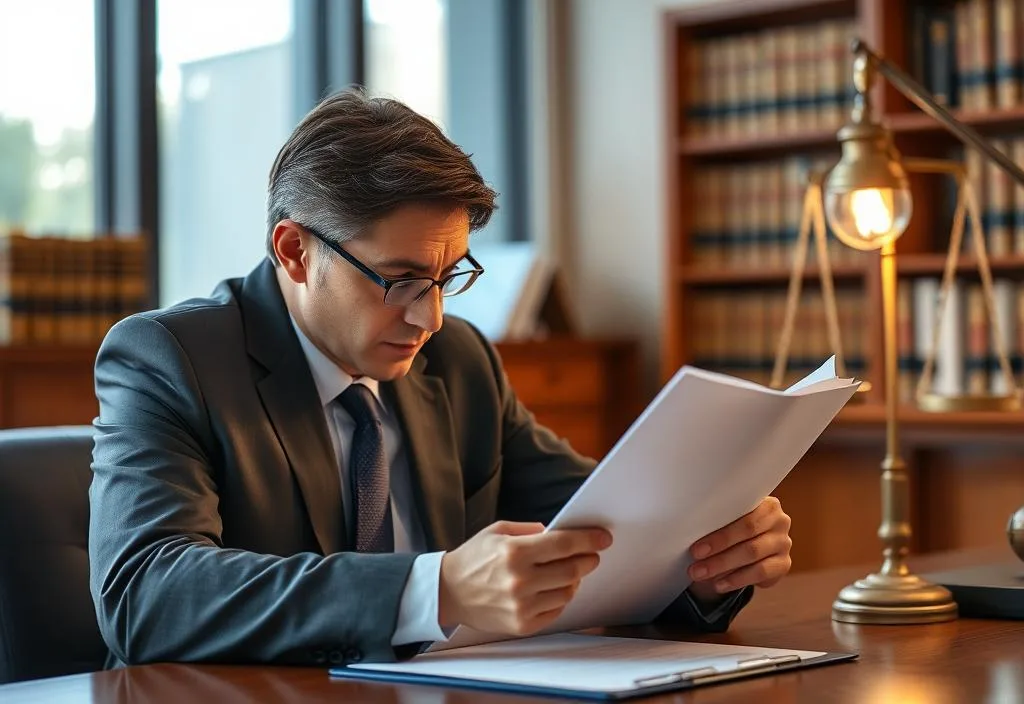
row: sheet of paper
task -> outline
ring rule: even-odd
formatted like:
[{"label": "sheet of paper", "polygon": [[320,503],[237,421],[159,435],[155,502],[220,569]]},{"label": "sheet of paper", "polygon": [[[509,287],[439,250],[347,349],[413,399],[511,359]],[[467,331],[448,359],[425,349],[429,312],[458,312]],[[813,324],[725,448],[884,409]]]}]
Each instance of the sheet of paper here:
[{"label": "sheet of paper", "polygon": [[792,385],[784,391],[787,394],[791,394],[823,381],[836,380],[835,357],[833,356],[827,360],[817,369]]},{"label": "sheet of paper", "polygon": [[399,663],[352,665],[351,668],[449,677],[545,687],[592,691],[626,691],[686,672],[728,672],[765,662],[765,658],[799,658],[805,660],[826,654],[822,652],[598,636],[578,634],[558,634],[500,642],[420,655],[411,660]]},{"label": "sheet of paper", "polygon": [[[793,394],[699,369],[684,367],[673,377],[549,525],[547,529],[602,526],[612,531],[614,544],[602,553],[599,567],[582,581],[578,593],[546,633],[650,622],[688,586],[689,549],[696,540],[746,514],[775,489],[855,391],[860,382],[830,379],[820,369],[810,376],[825,375]],[[460,626],[448,641],[432,644],[431,652],[497,640],[502,637]],[[825,387],[811,392],[817,383]]]}]

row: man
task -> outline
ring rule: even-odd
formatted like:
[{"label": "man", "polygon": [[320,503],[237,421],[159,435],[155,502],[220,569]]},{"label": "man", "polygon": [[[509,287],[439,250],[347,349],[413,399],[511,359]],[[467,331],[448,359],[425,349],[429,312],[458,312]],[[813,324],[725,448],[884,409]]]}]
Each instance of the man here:
[{"label": "man", "polygon": [[[602,529],[544,532],[543,528],[595,466],[535,422],[510,389],[493,348],[466,321],[442,318],[442,296],[461,293],[482,273],[469,251],[469,232],[488,223],[495,195],[468,158],[431,123],[399,103],[345,91],[323,101],[296,128],[273,164],[268,187],[267,259],[244,278],[222,282],[210,297],[127,318],[110,331],[97,357],[96,387],[100,405],[94,454],[90,533],[91,585],[100,627],[117,665],[157,661],[250,661],[322,665],[398,658],[460,624],[511,635],[537,632],[560,613],[613,537]],[[701,629],[722,629],[749,598],[753,584],[771,585],[789,570],[789,520],[773,498],[752,513],[695,545],[691,588],[663,615]]]}]

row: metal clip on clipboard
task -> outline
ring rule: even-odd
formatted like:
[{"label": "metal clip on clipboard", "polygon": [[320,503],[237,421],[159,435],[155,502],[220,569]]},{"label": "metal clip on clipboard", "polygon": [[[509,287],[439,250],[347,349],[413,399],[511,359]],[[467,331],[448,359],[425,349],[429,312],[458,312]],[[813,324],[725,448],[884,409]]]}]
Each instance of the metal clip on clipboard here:
[{"label": "metal clip on clipboard", "polygon": [[650,687],[671,684],[684,681],[696,685],[738,678],[775,669],[779,666],[802,661],[799,655],[783,655],[774,657],[768,656],[757,656],[739,660],[734,668],[723,670],[710,666],[636,679],[633,683],[638,687]]}]

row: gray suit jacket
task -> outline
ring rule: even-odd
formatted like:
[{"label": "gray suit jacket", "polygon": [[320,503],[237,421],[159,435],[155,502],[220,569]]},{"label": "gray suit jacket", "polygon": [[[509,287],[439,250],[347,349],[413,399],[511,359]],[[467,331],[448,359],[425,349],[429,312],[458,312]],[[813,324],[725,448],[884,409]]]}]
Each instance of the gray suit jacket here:
[{"label": "gray suit jacket", "polygon": [[[94,453],[89,545],[92,590],[101,631],[116,664],[167,661],[267,662],[320,665],[396,658],[390,641],[413,554],[354,554],[343,513],[339,474],[321,405],[269,261],[263,262],[246,277],[222,282],[210,297],[131,317],[115,325],[102,344],[96,363],[96,389],[100,405]],[[417,506],[431,550],[451,550],[496,519],[548,522],[595,466],[534,421],[509,388],[496,353],[472,326],[452,317],[426,345],[406,377],[380,386],[401,419]],[[705,628],[724,628],[742,602],[710,623],[681,598],[672,616]]]}]

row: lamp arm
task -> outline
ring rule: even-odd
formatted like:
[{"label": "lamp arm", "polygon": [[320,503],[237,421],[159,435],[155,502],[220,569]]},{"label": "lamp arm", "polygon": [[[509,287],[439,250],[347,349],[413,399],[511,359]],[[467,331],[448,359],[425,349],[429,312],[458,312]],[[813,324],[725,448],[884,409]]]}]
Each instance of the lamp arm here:
[{"label": "lamp arm", "polygon": [[993,147],[991,143],[971,127],[958,120],[946,109],[934,100],[931,94],[908,74],[894,64],[871,50],[864,41],[858,39],[853,42],[852,50],[855,55],[863,55],[870,65],[889,81],[901,94],[910,100],[927,114],[939,122],[951,133],[960,140],[979,150],[1006,172],[1019,184],[1024,186],[1024,170],[1001,152]]}]

